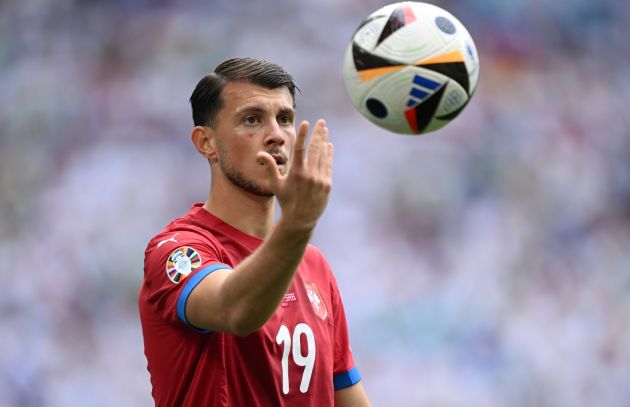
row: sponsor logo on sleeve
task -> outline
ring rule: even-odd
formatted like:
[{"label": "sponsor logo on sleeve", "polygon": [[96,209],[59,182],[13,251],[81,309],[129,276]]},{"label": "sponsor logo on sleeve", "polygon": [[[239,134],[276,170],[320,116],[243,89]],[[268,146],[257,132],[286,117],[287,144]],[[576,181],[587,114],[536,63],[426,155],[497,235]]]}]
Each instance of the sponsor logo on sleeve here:
[{"label": "sponsor logo on sleeve", "polygon": [[184,279],[193,271],[200,267],[202,262],[201,257],[196,250],[188,246],[184,246],[176,249],[169,256],[166,263],[166,274],[173,283],[178,283]]},{"label": "sponsor logo on sleeve", "polygon": [[157,244],[157,248],[159,248],[164,244],[170,242],[172,242],[177,243],[177,239],[176,241],[175,238],[179,233],[180,232],[176,233],[171,237],[167,239],[161,241]]}]

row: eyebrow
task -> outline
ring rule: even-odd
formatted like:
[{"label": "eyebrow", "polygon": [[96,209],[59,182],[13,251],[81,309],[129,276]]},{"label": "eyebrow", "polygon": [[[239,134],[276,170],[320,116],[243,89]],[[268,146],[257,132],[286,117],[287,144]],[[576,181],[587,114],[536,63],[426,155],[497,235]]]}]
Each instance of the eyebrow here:
[{"label": "eyebrow", "polygon": [[[236,111],[237,114],[248,113],[265,113],[267,110],[258,106],[243,106],[245,107],[238,108]],[[288,114],[294,116],[296,112],[293,108],[285,107],[279,109],[278,115],[283,115]]]}]

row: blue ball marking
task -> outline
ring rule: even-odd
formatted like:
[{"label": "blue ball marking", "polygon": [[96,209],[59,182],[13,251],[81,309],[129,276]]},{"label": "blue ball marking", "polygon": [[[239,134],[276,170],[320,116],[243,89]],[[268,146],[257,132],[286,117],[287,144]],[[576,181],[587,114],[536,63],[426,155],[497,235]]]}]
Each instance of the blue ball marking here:
[{"label": "blue ball marking", "polygon": [[466,47],[468,54],[471,58],[471,59],[475,60],[475,56],[474,55],[473,50],[470,44],[467,44],[467,47]]},{"label": "blue ball marking", "polygon": [[435,22],[438,28],[442,31],[447,34],[453,34],[456,32],[456,28],[454,24],[448,19],[446,17],[440,16],[435,19]]}]

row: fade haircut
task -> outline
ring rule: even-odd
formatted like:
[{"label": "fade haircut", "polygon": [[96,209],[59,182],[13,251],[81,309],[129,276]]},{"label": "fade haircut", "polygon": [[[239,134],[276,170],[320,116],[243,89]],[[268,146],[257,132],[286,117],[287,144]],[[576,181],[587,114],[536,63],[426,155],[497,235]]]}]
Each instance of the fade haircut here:
[{"label": "fade haircut", "polygon": [[295,109],[295,90],[299,90],[296,86],[293,78],[285,69],[278,65],[264,60],[252,58],[231,58],[218,65],[213,72],[202,78],[196,86],[190,98],[194,126],[215,126],[217,113],[221,110],[224,104],[222,92],[226,84],[230,82],[243,81],[269,89],[274,89],[285,86],[289,91],[293,101],[293,105]]}]

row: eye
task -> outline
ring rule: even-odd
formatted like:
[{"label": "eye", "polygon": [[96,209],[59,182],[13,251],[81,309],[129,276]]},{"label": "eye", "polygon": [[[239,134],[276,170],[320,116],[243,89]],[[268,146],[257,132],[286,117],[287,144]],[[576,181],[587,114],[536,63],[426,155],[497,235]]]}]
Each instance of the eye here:
[{"label": "eye", "polygon": [[250,116],[246,116],[243,120],[243,123],[250,125],[252,125],[258,123],[258,119],[257,116],[253,115],[248,115]]},{"label": "eye", "polygon": [[286,114],[287,115],[283,115],[279,116],[278,121],[281,124],[285,125],[289,125],[293,124],[293,116]]}]

